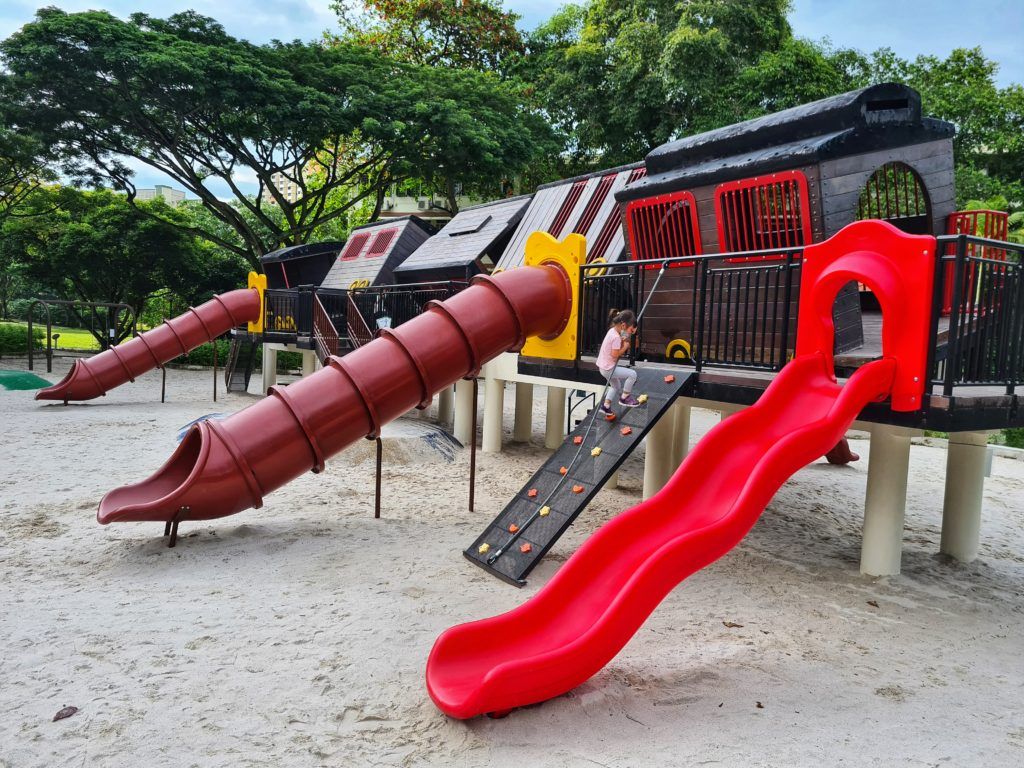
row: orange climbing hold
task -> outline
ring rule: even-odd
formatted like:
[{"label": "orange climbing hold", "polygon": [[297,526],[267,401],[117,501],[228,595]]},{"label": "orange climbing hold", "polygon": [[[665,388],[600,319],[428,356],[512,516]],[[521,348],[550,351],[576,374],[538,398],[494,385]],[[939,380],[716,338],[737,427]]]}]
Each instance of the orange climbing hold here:
[{"label": "orange climbing hold", "polygon": [[536,488],[532,488],[528,491],[527,496],[530,498],[536,498],[538,495],[538,491]]},{"label": "orange climbing hold", "polygon": [[568,472],[568,468],[564,466],[562,466],[559,471],[561,475],[566,475]]},{"label": "orange climbing hold", "polygon": [[605,416],[606,420],[610,422],[614,421],[616,419],[616,415],[613,413],[607,413]]},{"label": "orange climbing hold", "polygon": [[575,436],[573,439],[573,443],[576,445],[580,445],[583,441],[583,437],[581,436]]},{"label": "orange climbing hold", "polygon": [[523,554],[528,553],[532,550],[532,545],[529,543],[525,543],[521,545],[520,550]]},{"label": "orange climbing hold", "polygon": [[664,376],[664,382],[667,383],[673,383],[675,380],[675,376],[671,374]]},{"label": "orange climbing hold", "polygon": [[632,432],[632,428],[628,426],[624,426],[620,431],[620,435],[626,436],[630,435]]},{"label": "orange climbing hold", "polygon": [[510,524],[508,528],[509,532],[512,533],[516,533],[519,529],[519,527],[515,524]]},{"label": "orange climbing hold", "polygon": [[583,492],[584,490],[584,486],[580,485],[574,485],[572,488],[573,493],[579,494]]}]

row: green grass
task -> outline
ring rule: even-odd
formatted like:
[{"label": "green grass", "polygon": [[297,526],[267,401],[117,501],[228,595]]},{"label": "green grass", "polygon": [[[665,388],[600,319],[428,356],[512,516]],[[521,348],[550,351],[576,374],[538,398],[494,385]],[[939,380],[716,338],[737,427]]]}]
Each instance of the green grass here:
[{"label": "green grass", "polygon": [[[52,326],[52,333],[61,335],[54,345],[54,349],[96,351],[100,349],[98,341],[87,330],[58,326]],[[45,323],[34,322],[33,327],[45,333]],[[8,321],[13,325],[19,325],[27,329],[27,323],[20,321]],[[45,338],[42,343],[45,350]]]}]

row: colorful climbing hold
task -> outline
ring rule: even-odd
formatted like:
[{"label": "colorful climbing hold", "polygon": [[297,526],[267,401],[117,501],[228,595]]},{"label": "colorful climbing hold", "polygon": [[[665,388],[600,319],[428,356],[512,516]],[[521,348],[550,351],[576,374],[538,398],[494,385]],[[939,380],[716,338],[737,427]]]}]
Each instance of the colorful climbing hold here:
[{"label": "colorful climbing hold", "polygon": [[518,527],[515,523],[509,525],[508,529],[510,533],[516,533],[519,529],[519,525]]},{"label": "colorful climbing hold", "polygon": [[614,421],[616,419],[616,415],[613,413],[608,413],[605,415],[605,419],[610,422]]},{"label": "colorful climbing hold", "polygon": [[665,383],[673,383],[675,380],[675,376],[671,374],[664,376],[664,379]]},{"label": "colorful climbing hold", "polygon": [[573,444],[578,445],[582,444],[583,440],[583,436],[575,436],[573,439]]},{"label": "colorful climbing hold", "polygon": [[581,494],[584,490],[584,486],[580,485],[574,485],[572,488],[572,492],[576,494]]},{"label": "colorful climbing hold", "polygon": [[532,545],[528,542],[520,545],[520,550],[523,554],[528,553],[532,550]]},{"label": "colorful climbing hold", "polygon": [[532,488],[528,491],[527,496],[530,498],[536,498],[538,494],[538,490],[536,488]]},{"label": "colorful climbing hold", "polygon": [[564,466],[562,466],[559,471],[561,475],[566,475],[568,472],[568,468]]},{"label": "colorful climbing hold", "polygon": [[648,395],[646,394],[641,394],[637,399],[638,403],[643,404],[647,402],[648,400]]},{"label": "colorful climbing hold", "polygon": [[596,447],[591,450],[590,455],[596,457],[602,454],[602,448],[600,447]]},{"label": "colorful climbing hold", "polygon": [[478,551],[481,555],[487,553],[490,549],[490,545],[485,542],[478,547]]},{"label": "colorful climbing hold", "polygon": [[620,432],[623,436],[627,436],[631,434],[633,430],[632,429],[632,428],[628,426],[624,426],[620,431]]},{"label": "colorful climbing hold", "polygon": [[551,510],[549,506],[543,506],[539,511],[539,516],[544,517],[548,516]]}]

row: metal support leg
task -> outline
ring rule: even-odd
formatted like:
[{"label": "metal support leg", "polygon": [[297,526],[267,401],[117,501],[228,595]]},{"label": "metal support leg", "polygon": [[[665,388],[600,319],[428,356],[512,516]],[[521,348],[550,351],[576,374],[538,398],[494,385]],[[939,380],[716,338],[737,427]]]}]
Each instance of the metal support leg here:
[{"label": "metal support leg", "polygon": [[513,442],[528,443],[532,437],[533,385],[528,383],[517,382],[515,386],[515,411],[513,431]]},{"label": "metal support leg", "polygon": [[188,514],[190,508],[186,506],[182,506],[175,514],[165,525],[165,536],[169,535],[168,548],[174,548],[176,544],[178,532],[178,528],[181,518]]},{"label": "metal support leg", "polygon": [[910,448],[910,434],[905,430],[884,425],[872,425],[860,572],[874,576],[897,575],[900,571]]},{"label": "metal support leg", "polygon": [[970,562],[977,557],[979,548],[981,516],[987,449],[987,434],[982,432],[967,433],[951,433],[949,437],[946,472],[940,551],[962,562]]},{"label": "metal support leg", "polygon": [[469,498],[468,508],[470,512],[474,511],[475,497],[476,452],[477,448],[477,422],[478,400],[478,380],[473,378],[472,385],[472,423],[470,441],[471,450],[470,457],[470,475]]},{"label": "metal support leg", "polygon": [[382,441],[378,436],[375,440],[376,444],[376,471],[375,494],[375,519],[379,519],[381,511],[381,490],[382,468]]}]

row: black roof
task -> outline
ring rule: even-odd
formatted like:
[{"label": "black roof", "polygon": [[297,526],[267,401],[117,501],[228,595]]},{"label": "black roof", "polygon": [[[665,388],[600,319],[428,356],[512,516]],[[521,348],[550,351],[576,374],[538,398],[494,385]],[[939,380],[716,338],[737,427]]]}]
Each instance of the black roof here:
[{"label": "black roof", "polygon": [[339,253],[346,241],[327,241],[329,242],[312,243],[285,247],[266,254],[260,257],[260,261],[265,264],[278,262],[330,253]]},{"label": "black roof", "polygon": [[669,142],[651,151],[645,159],[649,175],[616,194],[616,200],[625,201],[676,190],[788,169],[829,159],[952,137],[955,130],[952,124],[939,120],[921,117],[921,98],[914,89],[898,83],[887,83],[852,91],[748,121]]}]

